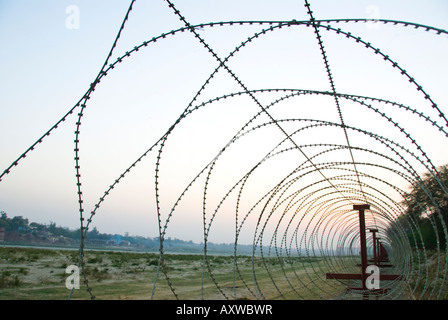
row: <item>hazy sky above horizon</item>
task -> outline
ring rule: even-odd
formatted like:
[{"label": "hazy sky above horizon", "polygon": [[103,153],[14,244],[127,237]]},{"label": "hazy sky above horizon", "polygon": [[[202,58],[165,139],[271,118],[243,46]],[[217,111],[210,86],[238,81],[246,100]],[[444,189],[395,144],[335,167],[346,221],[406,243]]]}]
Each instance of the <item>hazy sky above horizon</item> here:
[{"label": "hazy sky above horizon", "polygon": [[[288,149],[287,141],[278,148],[285,150],[255,170],[241,194],[241,202],[237,202],[239,189],[229,190],[286,136],[273,125],[264,125],[271,120],[263,114],[245,128],[245,124],[262,110],[249,95],[245,94],[208,104],[192,112],[179,123],[168,138],[161,154],[160,168],[155,169],[160,143],[113,189],[93,218],[92,224],[102,232],[158,237],[157,207],[155,193],[157,186],[162,225],[169,220],[167,236],[200,242],[203,238],[202,215],[205,210],[207,221],[213,221],[209,241],[232,242],[235,234],[236,203],[239,223],[261,197],[305,160]],[[112,183],[171,127],[190,103],[219,63],[189,31],[179,32],[151,42],[126,58],[125,54],[146,41],[185,26],[164,1],[136,1],[109,63],[124,57],[99,83],[87,104],[80,129],[80,160],[85,219]],[[2,172],[70,110],[88,90],[104,63],[131,1],[0,0],[0,172]],[[0,210],[11,216],[21,215],[33,221],[79,228],[79,210],[75,177],[74,144],[78,109],[0,181]],[[280,88],[325,91],[331,91],[321,54],[312,28],[298,25],[266,32],[243,47],[227,62],[229,67],[249,90]],[[337,92],[386,99],[420,110],[446,129],[446,125],[413,84],[388,62],[352,39],[320,28]],[[447,64],[448,35],[400,25],[355,23],[330,23],[379,48],[412,76],[447,115],[448,107]],[[369,1],[345,0],[341,1],[310,1],[315,19],[369,18],[408,21],[448,30],[448,1]],[[226,21],[270,21],[309,20],[303,1],[198,1],[174,1],[175,6],[191,24]],[[297,119],[315,119],[337,123],[339,119],[333,98],[325,95],[303,95],[272,106],[272,115],[277,119],[296,119],[283,124],[289,134],[305,125]],[[446,136],[420,119],[403,116],[390,105],[384,109],[409,131],[436,166],[447,163],[448,148]],[[220,58],[224,58],[245,40],[270,25],[254,25],[205,27],[197,31]],[[341,98],[341,107],[346,125],[364,129],[406,144],[394,127],[370,111]],[[310,144],[345,144],[340,128],[314,126],[294,136],[310,156],[319,151]],[[244,90],[222,67],[193,103],[192,108],[215,98]],[[353,145],[387,152],[354,130],[349,132]],[[265,107],[292,92],[256,93],[257,100]],[[221,156],[207,179],[208,170],[193,180],[226,146],[230,147]],[[357,162],[373,162],[374,155],[361,152],[355,154]],[[407,187],[402,177],[382,175],[381,179]],[[332,161],[348,161],[347,152],[340,150],[332,154]],[[316,180],[305,175],[297,189],[308,187]],[[238,143],[227,145],[242,127],[249,133],[238,137]],[[251,242],[255,234],[242,228],[244,242]],[[255,213],[248,218],[247,230],[253,227],[259,219]],[[421,173],[426,169],[417,163],[414,168]],[[184,195],[184,191],[191,181],[195,181]],[[362,172],[374,174],[371,167]]]}]

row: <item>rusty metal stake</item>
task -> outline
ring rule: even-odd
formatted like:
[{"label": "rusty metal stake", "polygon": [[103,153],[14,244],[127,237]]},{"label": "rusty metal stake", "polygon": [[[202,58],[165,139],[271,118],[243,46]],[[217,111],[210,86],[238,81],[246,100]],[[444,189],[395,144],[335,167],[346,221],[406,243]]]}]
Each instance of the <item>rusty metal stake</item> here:
[{"label": "rusty metal stake", "polygon": [[[371,209],[368,204],[364,204],[360,205],[354,205],[352,209],[358,210],[359,214],[360,241],[361,259],[361,274],[349,274],[329,273],[325,274],[327,279],[339,279],[362,280],[362,288],[348,288],[352,290],[363,290],[363,299],[368,299],[369,293],[385,293],[388,289],[368,289],[366,281],[368,277],[366,271],[368,266],[366,242],[365,212],[365,210]],[[374,236],[374,260],[375,264],[383,261],[384,257],[387,257],[387,253],[385,249],[381,244],[375,235],[376,229],[370,229]],[[388,281],[395,280],[400,280],[404,278],[403,276],[391,274],[381,274],[379,279]]]}]

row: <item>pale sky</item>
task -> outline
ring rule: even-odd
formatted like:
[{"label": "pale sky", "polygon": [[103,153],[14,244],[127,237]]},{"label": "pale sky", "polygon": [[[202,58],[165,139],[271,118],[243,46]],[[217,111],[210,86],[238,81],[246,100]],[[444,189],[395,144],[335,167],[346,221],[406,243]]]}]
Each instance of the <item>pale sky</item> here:
[{"label": "pale sky", "polygon": [[[273,229],[285,230],[292,221],[295,226],[305,214],[315,225],[323,213],[313,215],[324,199],[334,197],[334,191],[325,182],[315,185],[323,177],[318,173],[292,172],[316,154],[330,147],[311,144],[347,144],[343,130],[327,123],[341,124],[334,98],[323,94],[287,96],[300,90],[331,91],[324,63],[313,28],[302,25],[278,28],[275,22],[272,30],[259,35],[228,59],[226,65],[248,90],[289,89],[281,92],[255,92],[252,99],[248,94],[229,97],[200,107],[183,118],[168,137],[161,154],[158,185],[161,222],[169,221],[166,236],[203,242],[204,192],[207,225],[213,217],[209,241],[234,242],[236,217],[239,224],[248,216],[241,230],[241,241],[249,243],[258,235],[267,218],[265,241],[270,241]],[[100,81],[87,103],[80,127],[80,162],[84,215],[86,219],[104,193],[125,170],[163,136],[190,104],[219,63],[190,32],[176,32],[154,42],[149,40],[185,26],[166,2],[136,0],[109,64],[123,57]],[[59,120],[83,97],[103,65],[131,1],[43,1],[0,0],[0,172],[2,172]],[[11,217],[21,215],[33,221],[79,228],[79,211],[76,181],[74,143],[79,107],[0,181],[0,209]],[[334,31],[319,28],[337,92],[392,101],[422,112],[448,132],[448,127],[421,92],[390,62],[363,44]],[[448,115],[447,64],[448,35],[398,24],[332,23],[331,27],[350,33],[377,48],[408,72],[444,113]],[[159,236],[155,188],[156,164],[160,143],[131,170],[104,200],[91,223],[102,232],[149,236]],[[386,19],[411,22],[448,30],[448,3],[444,1],[346,1],[310,1],[315,19]],[[176,7],[190,24],[233,21],[301,21],[310,19],[302,1],[196,1],[174,1]],[[347,129],[354,156],[360,170],[405,190],[408,182],[397,175],[367,164],[377,164],[402,172],[400,159],[376,140],[357,130]],[[396,106],[366,101],[371,106],[387,114],[417,141],[435,166],[447,163],[447,139],[442,132],[414,114]],[[392,124],[364,105],[340,97],[341,116],[347,126],[386,137],[415,152],[415,146]],[[271,26],[255,23],[206,26],[196,31],[222,60],[244,41]],[[190,109],[216,98],[244,91],[242,86],[222,67],[191,105]],[[294,145],[288,140],[275,151],[285,150],[257,166],[245,184],[238,203],[239,181],[287,136],[270,120],[259,105],[269,109],[270,116],[281,122],[282,129],[290,135],[303,128],[291,137],[303,150],[287,150]],[[371,186],[375,197],[383,199],[378,190],[399,202],[398,194],[373,178],[360,177],[365,184]],[[351,160],[347,148],[318,155],[315,164]],[[300,177],[284,195],[276,193],[271,201],[263,197],[282,180]],[[207,179],[208,170],[202,173],[183,196],[184,188],[227,146]],[[325,168],[326,178],[335,177],[352,172]],[[396,158],[396,166],[381,156],[360,150],[364,148]],[[419,173],[425,172],[425,167],[408,157],[409,164]],[[242,128],[249,132],[228,145]],[[147,40],[149,45],[125,56]],[[286,99],[272,105],[279,98]]]}]

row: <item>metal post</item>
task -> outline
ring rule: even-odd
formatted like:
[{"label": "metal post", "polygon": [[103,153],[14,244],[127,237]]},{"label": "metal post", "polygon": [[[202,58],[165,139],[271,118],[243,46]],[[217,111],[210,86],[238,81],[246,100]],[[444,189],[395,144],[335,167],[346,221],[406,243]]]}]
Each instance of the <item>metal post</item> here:
[{"label": "metal post", "polygon": [[365,214],[364,210],[368,209],[371,207],[368,205],[354,205],[353,208],[354,210],[358,210],[359,214],[359,224],[360,232],[361,260],[361,264],[362,272],[361,270],[362,280],[362,288],[366,290],[367,290],[366,281],[367,278],[366,269],[368,265],[367,258],[366,240],[365,223]]},{"label": "metal post", "polygon": [[373,260],[375,265],[378,265],[378,260],[377,247],[376,232],[379,230],[375,229],[369,229],[370,232],[372,232],[373,240],[373,250],[374,260]]},{"label": "metal post", "polygon": [[379,263],[381,261],[380,256],[380,238],[377,238],[376,240],[377,244],[376,242],[377,254],[376,252],[378,259]]},{"label": "metal post", "polygon": [[[364,299],[368,299],[370,293],[383,294],[388,290],[386,289],[368,289],[366,284],[367,276],[366,269],[368,265],[366,243],[365,216],[365,209],[371,209],[369,205],[366,204],[362,205],[354,205],[353,209],[359,211],[360,242],[361,248],[361,274],[354,274],[326,273],[326,279],[357,280],[362,280],[362,287],[357,288],[349,287],[350,290],[358,290],[362,291]],[[376,238],[374,233],[374,259],[379,265],[382,260],[382,255],[387,255],[387,253],[379,241],[380,238]],[[402,275],[388,274],[380,274],[380,280],[383,281],[403,280],[406,278]],[[379,231],[375,229],[369,229],[371,232],[372,230]],[[385,267],[391,265],[380,265]]]}]

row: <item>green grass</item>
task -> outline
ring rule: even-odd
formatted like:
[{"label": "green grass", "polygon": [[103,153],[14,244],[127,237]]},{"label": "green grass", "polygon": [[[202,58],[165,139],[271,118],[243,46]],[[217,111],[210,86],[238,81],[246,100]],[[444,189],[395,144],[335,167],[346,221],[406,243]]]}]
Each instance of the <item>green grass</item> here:
[{"label": "green grass", "polygon": [[[153,299],[234,299],[236,294],[236,299],[255,299],[259,298],[272,299],[321,299],[324,292],[328,296],[343,290],[333,282],[325,281],[324,271],[317,273],[309,267],[322,263],[321,258],[291,258],[285,261],[274,258],[265,259],[242,256],[237,257],[238,274],[235,271],[234,256],[207,256],[208,267],[203,268],[205,258],[201,255],[166,254],[163,260],[163,266],[159,271]],[[66,300],[70,292],[65,285],[66,278],[70,275],[65,272],[66,266],[78,264],[78,251],[29,248],[0,248],[0,299]],[[151,299],[159,262],[159,254],[105,251],[85,251],[85,271],[92,293],[96,299]],[[74,290],[71,299],[90,299],[90,295],[85,284],[82,280],[80,289]],[[254,284],[255,280],[258,285],[258,290]]]}]

